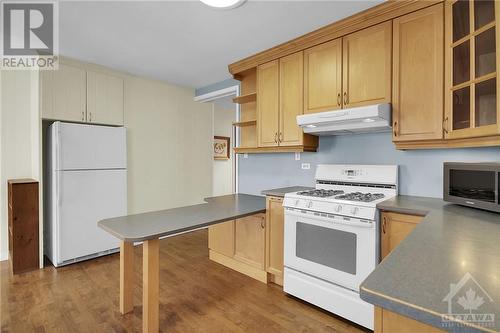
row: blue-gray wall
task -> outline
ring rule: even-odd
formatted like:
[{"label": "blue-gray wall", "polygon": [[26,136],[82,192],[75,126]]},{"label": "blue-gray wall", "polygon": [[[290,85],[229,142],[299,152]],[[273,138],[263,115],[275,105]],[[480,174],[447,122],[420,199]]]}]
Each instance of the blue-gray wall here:
[{"label": "blue-gray wall", "polygon": [[[270,154],[249,154],[247,159],[240,155],[239,160],[239,193],[260,194],[260,190],[288,186],[299,185],[314,186],[315,165],[323,163],[340,164],[399,164],[399,174],[400,194],[436,197],[442,197],[442,167],[444,161],[500,161],[500,147],[486,148],[450,149],[399,151],[394,148],[390,133],[381,133],[377,134],[369,134],[320,137],[320,145],[317,153],[301,153],[301,161],[295,161],[295,155],[290,153]],[[301,163],[311,163],[311,170],[301,170]]]}]

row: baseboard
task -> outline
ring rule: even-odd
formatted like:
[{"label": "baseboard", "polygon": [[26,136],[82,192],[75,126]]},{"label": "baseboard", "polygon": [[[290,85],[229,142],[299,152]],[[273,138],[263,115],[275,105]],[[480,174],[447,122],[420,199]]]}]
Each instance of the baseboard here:
[{"label": "baseboard", "polygon": [[238,272],[253,278],[259,281],[268,284],[268,274],[267,272],[254,267],[247,264],[226,256],[216,252],[212,250],[209,250],[209,258],[213,261],[232,269]]}]

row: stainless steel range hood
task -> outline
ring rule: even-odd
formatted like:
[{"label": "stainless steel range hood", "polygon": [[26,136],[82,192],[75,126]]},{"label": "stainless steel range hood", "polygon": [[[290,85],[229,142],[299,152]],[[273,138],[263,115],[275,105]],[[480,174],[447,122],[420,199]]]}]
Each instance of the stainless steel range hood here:
[{"label": "stainless steel range hood", "polygon": [[386,103],[339,110],[322,112],[297,116],[297,123],[303,130],[306,133],[317,135],[337,135],[357,133],[378,132],[386,132],[391,130],[391,105]]}]

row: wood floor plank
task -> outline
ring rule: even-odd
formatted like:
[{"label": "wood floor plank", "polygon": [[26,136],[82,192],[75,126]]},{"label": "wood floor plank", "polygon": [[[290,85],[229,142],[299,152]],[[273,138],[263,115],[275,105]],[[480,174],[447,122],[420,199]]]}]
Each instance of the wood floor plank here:
[{"label": "wood floor plank", "polygon": [[[196,332],[320,332],[351,333],[370,332],[345,320],[283,293],[282,287],[272,284],[267,285],[208,260],[207,231],[202,230],[159,241],[159,274],[160,278],[159,299],[160,332]],[[142,332],[142,246],[135,246],[133,250],[135,264],[134,269],[133,311],[125,315],[120,315],[120,262],[119,253],[56,269],[50,265],[42,270],[11,276],[7,260],[0,263],[0,332],[62,332]]]}]

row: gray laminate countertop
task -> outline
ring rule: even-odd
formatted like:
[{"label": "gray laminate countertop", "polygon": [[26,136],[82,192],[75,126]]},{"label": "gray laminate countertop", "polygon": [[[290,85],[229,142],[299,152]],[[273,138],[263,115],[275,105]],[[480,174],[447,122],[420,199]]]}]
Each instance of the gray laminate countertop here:
[{"label": "gray laminate countertop", "polygon": [[264,190],[260,193],[267,196],[284,197],[285,193],[296,192],[301,191],[314,189],[313,187],[297,186],[291,186],[293,187],[275,188],[277,189]]},{"label": "gray laminate countertop", "polygon": [[195,205],[151,212],[131,215],[102,220],[98,222],[98,226],[120,239],[127,242],[140,241],[178,234],[206,227],[214,224],[263,212],[266,211],[265,198],[261,196],[242,194],[233,194],[229,195],[207,198],[206,203]]},{"label": "gray laminate countertop", "polygon": [[[360,290],[361,298],[370,303],[442,329],[452,332],[500,332],[500,214],[469,208],[447,203],[440,199],[406,196],[399,196],[377,205],[378,209],[408,214],[425,215],[424,219],[415,228],[377,267],[362,284]],[[452,322],[443,321],[441,316],[449,313],[468,317],[455,316]],[[457,324],[456,318],[465,318],[466,325]],[[490,322],[478,322],[481,315]]]}]

